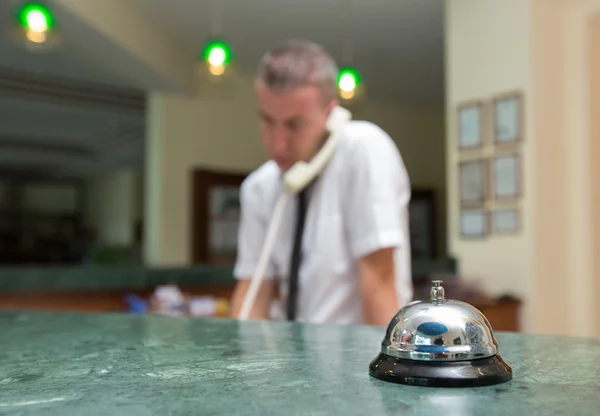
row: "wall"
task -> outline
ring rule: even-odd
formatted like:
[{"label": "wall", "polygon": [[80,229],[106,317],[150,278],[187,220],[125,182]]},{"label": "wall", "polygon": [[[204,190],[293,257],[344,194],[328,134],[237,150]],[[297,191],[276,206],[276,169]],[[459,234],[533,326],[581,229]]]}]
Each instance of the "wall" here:
[{"label": "wall", "polygon": [[[596,13],[590,21],[588,36],[589,34],[588,52],[590,56],[589,67],[588,73],[591,75],[590,96],[590,108],[588,114],[591,124],[590,128],[591,146],[591,150],[588,154],[588,162],[592,168],[591,176],[593,179],[590,196],[591,200],[591,212],[596,213],[600,212],[600,164],[596,162],[600,159],[600,120],[597,116],[600,112],[600,13]],[[600,293],[600,256],[593,254],[593,273],[595,280],[591,286],[591,293]],[[597,249],[600,248],[600,218],[596,217],[592,227],[592,246]],[[595,302],[595,308],[593,315],[596,319],[596,334],[600,334],[600,302]]]},{"label": "wall", "polygon": [[0,208],[4,208],[8,207],[9,204],[8,195],[9,190],[7,185],[1,182],[0,183]]},{"label": "wall", "polygon": [[[216,93],[214,89],[195,97],[184,97],[154,93],[150,95],[147,124],[148,138],[146,172],[146,183],[148,195],[146,207],[146,258],[151,264],[172,265],[184,265],[190,262],[190,171],[195,165],[230,171],[248,172],[256,168],[265,160],[259,141],[252,84],[249,79],[235,77],[224,93]],[[404,157],[414,185],[438,187],[443,198],[444,186],[443,130],[444,122],[442,111],[412,109],[390,104],[367,102],[358,104],[354,111],[356,117],[370,120],[378,123],[396,140]],[[439,246],[444,246],[442,234]],[[443,222],[443,208],[439,217]]]},{"label": "wall", "polygon": [[594,89],[597,70],[594,66],[597,44],[594,34],[592,17],[600,12],[600,0],[582,0],[574,2],[551,2],[535,0],[534,38],[535,46],[533,71],[535,75],[534,87],[536,106],[532,121],[535,131],[535,145],[534,176],[535,180],[534,257],[532,303],[533,309],[532,320],[537,332],[586,336],[600,336],[599,316],[593,289],[597,287],[600,276],[596,258],[599,251],[597,208],[598,169],[597,165],[599,132],[596,126],[598,91]]},{"label": "wall", "polygon": [[600,2],[596,0],[569,2],[551,2],[535,0],[533,33],[534,43],[534,91],[536,107],[531,121],[535,129],[533,170],[535,215],[532,219],[535,229],[533,244],[532,303],[532,324],[536,332],[585,336],[600,336],[595,296],[593,290],[600,276],[594,262],[600,247],[593,235],[599,230],[592,200],[598,184],[598,171],[592,158],[598,136],[594,129],[593,96],[591,88],[593,81],[590,65],[592,55],[591,16],[600,11]]},{"label": "wall", "polygon": [[367,101],[358,104],[351,109],[355,118],[368,120],[377,124],[387,132],[394,140],[398,146],[411,179],[412,186],[420,188],[431,188],[435,190],[437,238],[436,244],[437,252],[444,256],[447,251],[446,244],[446,171],[445,148],[445,114],[442,106],[438,109],[432,108],[414,107],[393,103]]},{"label": "wall", "polygon": [[[600,223],[594,214],[600,208],[598,191],[600,171],[596,166],[600,129],[594,115],[598,114],[600,98],[598,87],[598,23],[592,24],[591,17],[600,11],[600,1],[495,0],[475,1],[464,0],[447,3],[448,77],[447,114],[449,241],[450,251],[458,256],[463,275],[479,277],[490,291],[498,293],[509,290],[521,295],[526,302],[523,318],[525,330],[538,333],[585,336],[600,336],[600,312],[594,295],[600,286],[600,264],[596,258],[600,248]],[[458,204],[455,106],[463,100],[487,97],[496,93],[516,89],[525,93],[525,141],[522,154],[524,164],[523,177],[525,194],[521,202],[524,227],[518,235],[510,237],[492,236],[485,240],[467,242],[458,238]]]},{"label": "wall", "polygon": [[[530,219],[537,230],[533,240],[533,259],[534,265],[531,277],[532,285],[538,289],[532,292],[532,303],[531,320],[536,332],[552,332],[569,326],[570,316],[565,311],[570,302],[569,293],[574,280],[563,278],[573,273],[569,260],[570,240],[570,222],[569,167],[572,155],[571,148],[563,138],[569,134],[569,121],[567,115],[570,110],[566,104],[569,100],[569,90],[564,80],[568,74],[569,66],[565,64],[568,28],[564,17],[568,15],[568,8],[563,4],[556,4],[552,8],[540,1],[534,2],[535,9],[533,37],[535,46],[532,71],[535,71],[534,86],[536,104],[535,111],[531,117],[531,123],[535,125],[536,136],[531,139],[536,141],[535,152],[533,160],[534,167],[535,187],[531,189],[535,199],[534,204],[535,216]],[[550,303],[561,304],[560,308],[550,308]],[[544,71],[536,70],[543,67]],[[541,286],[543,279],[546,283]]]},{"label": "wall", "polygon": [[98,241],[103,244],[119,246],[131,246],[134,242],[134,226],[137,221],[141,220],[143,207],[143,177],[141,171],[132,169],[125,169],[88,180],[85,187],[84,206],[84,220],[86,225],[96,230]]},{"label": "wall", "polygon": [[[76,186],[69,184],[43,183],[27,183],[21,190],[18,204],[25,210],[37,213],[52,214],[71,214],[76,212],[78,208],[78,190]],[[11,205],[10,196],[10,187],[7,183],[0,182],[0,208],[7,208]]]},{"label": "wall", "polygon": [[73,213],[77,211],[78,207],[78,190],[75,186],[71,185],[30,184],[23,189],[22,202],[24,210],[39,212],[50,213]]},{"label": "wall", "polygon": [[[530,27],[531,17],[531,4],[528,0],[476,1],[463,1],[447,2],[446,31],[446,98],[446,130],[447,190],[448,240],[449,252],[457,257],[463,278],[480,280],[486,290],[496,295],[508,292],[527,300],[529,293],[529,278],[531,273],[530,242],[532,231],[529,220],[531,213],[530,196],[526,193],[521,203],[521,214],[524,218],[525,227],[518,235],[492,236],[484,240],[464,240],[459,237],[459,207],[457,167],[459,159],[457,136],[456,106],[464,101],[487,99],[499,93],[516,90],[524,92],[527,115],[531,106],[529,98],[531,91],[530,67],[531,63]],[[526,170],[531,168],[529,163],[531,130],[530,124],[526,121],[525,141],[522,152]],[[489,128],[486,132],[486,140],[491,143]],[[531,188],[528,180],[524,185],[525,190]],[[489,145],[485,150],[486,155],[491,154]]]}]

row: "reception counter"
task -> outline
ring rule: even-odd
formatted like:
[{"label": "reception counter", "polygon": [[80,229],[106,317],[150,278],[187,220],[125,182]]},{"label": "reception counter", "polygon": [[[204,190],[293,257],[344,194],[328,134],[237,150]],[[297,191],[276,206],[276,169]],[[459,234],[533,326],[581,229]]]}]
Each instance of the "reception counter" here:
[{"label": "reception counter", "polygon": [[[97,266],[71,267],[51,266],[47,267],[28,267],[0,268],[0,310],[24,310],[90,312],[102,313],[111,312],[126,312],[128,308],[125,295],[135,295],[148,300],[157,286],[168,284],[176,285],[189,296],[209,296],[222,299],[229,299],[235,284],[232,267],[200,266],[180,268],[104,267]],[[487,316],[493,327],[499,330],[516,332],[520,330],[520,311],[521,303],[518,299],[504,298],[470,297],[458,299],[472,303]],[[443,273],[455,273],[455,265],[451,258],[435,260],[413,262],[413,273],[429,283],[427,277]]]},{"label": "reception counter", "polygon": [[49,267],[24,267],[0,268],[0,310],[12,309],[87,312],[125,312],[128,308],[125,295],[135,295],[148,299],[158,285],[175,284],[190,295],[229,298],[235,284],[231,267],[209,267],[203,266],[180,268],[110,267],[104,266],[93,266],[71,267],[51,266]]},{"label": "reception counter", "polygon": [[501,354],[513,367],[514,379],[507,383],[489,387],[458,389],[438,389],[397,385],[373,379],[367,374],[368,364],[378,351],[384,328],[361,326],[336,326],[257,322],[238,322],[221,319],[197,319],[119,314],[90,314],[43,312],[0,312],[0,413],[5,415],[30,414],[57,415],[298,415],[508,415],[597,415],[600,407],[600,340],[533,336],[510,333],[498,333]]}]

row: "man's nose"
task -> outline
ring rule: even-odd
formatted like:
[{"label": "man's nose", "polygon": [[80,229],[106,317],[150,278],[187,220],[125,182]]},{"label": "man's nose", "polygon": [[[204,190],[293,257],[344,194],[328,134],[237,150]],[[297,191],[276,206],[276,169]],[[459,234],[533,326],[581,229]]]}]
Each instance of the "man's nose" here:
[{"label": "man's nose", "polygon": [[279,154],[286,153],[288,150],[288,140],[286,132],[282,128],[277,128],[272,131],[271,140],[274,153]]}]

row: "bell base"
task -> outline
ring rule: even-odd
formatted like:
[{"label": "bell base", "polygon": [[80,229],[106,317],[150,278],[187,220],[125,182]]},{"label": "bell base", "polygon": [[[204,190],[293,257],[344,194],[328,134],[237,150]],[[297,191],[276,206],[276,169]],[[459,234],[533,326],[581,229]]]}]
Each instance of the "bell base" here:
[{"label": "bell base", "polygon": [[381,353],[369,364],[369,373],[372,377],[389,382],[414,386],[433,387],[476,387],[494,385],[512,380],[512,369],[498,354],[492,357],[467,361],[422,361],[396,358]]}]

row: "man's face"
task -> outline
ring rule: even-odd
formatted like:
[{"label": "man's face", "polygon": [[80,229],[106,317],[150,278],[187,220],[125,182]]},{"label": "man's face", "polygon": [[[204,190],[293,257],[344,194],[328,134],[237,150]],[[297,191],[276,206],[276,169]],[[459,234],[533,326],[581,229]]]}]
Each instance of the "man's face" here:
[{"label": "man's face", "polygon": [[323,141],[327,118],[337,102],[333,101],[329,103],[324,102],[321,92],[315,87],[303,87],[287,92],[274,92],[268,89],[263,83],[257,82],[255,87],[260,119],[260,129],[263,145],[269,158],[275,161],[281,170],[285,172],[298,161],[309,161],[318,151]]}]

